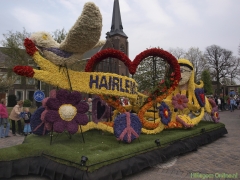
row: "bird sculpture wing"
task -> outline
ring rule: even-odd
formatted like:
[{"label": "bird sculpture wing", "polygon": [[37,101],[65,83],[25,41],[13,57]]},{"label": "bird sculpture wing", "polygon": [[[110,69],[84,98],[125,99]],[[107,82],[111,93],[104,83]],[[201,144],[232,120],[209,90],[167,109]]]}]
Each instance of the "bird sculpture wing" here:
[{"label": "bird sculpture wing", "polygon": [[102,45],[105,43],[101,41],[99,43],[99,40],[101,35],[102,25],[102,16],[99,9],[95,4],[91,2],[87,2],[84,6],[82,13],[68,33],[66,37],[62,43],[60,44],[59,49],[68,52],[82,54],[91,49],[97,45],[97,46]]}]

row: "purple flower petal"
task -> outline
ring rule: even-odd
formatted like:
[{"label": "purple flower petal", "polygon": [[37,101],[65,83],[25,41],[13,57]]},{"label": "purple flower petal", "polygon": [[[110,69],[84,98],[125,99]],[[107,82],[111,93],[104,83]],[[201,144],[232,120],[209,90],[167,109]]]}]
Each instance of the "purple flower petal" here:
[{"label": "purple flower petal", "polygon": [[73,121],[77,121],[75,122],[78,123],[80,125],[85,125],[89,122],[88,118],[86,114],[82,114],[78,113],[77,114],[74,118]]},{"label": "purple flower petal", "polygon": [[49,131],[51,131],[53,127],[53,124],[48,122],[45,122],[45,128]]},{"label": "purple flower petal", "polygon": [[71,104],[75,106],[76,105],[80,102],[82,97],[80,93],[76,91],[73,92],[68,94],[67,99],[67,103]]},{"label": "purple flower petal", "polygon": [[78,124],[74,121],[70,121],[72,122],[67,122],[66,124],[66,128],[69,133],[71,134],[75,134],[78,130]]},{"label": "purple flower petal", "polygon": [[58,111],[50,110],[48,110],[45,116],[45,121],[52,123],[57,122],[55,121],[60,121],[61,119],[60,114],[59,116]]},{"label": "purple flower petal", "polygon": [[58,99],[54,98],[49,98],[47,102],[46,103],[46,107],[47,105],[48,109],[53,110],[58,110],[61,105],[61,103]]},{"label": "purple flower petal", "polygon": [[70,94],[70,92],[66,90],[62,89],[61,89],[57,91],[56,98],[57,99],[63,104],[65,104],[67,102],[68,94]]},{"label": "purple flower petal", "polygon": [[87,103],[83,101],[79,102],[76,106],[78,114],[79,113],[85,113],[89,110],[89,106],[88,103]]},{"label": "purple flower petal", "polygon": [[66,122],[64,121],[58,121],[54,123],[53,126],[53,130],[58,133],[62,133],[66,128]]}]

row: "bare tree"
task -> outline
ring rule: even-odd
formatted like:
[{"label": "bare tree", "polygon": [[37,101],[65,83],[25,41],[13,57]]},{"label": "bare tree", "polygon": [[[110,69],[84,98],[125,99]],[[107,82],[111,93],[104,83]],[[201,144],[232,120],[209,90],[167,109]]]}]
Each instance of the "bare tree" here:
[{"label": "bare tree", "polygon": [[60,30],[59,29],[55,30],[52,34],[53,39],[59,43],[60,43],[66,38],[67,34],[67,33],[64,28]]},{"label": "bare tree", "polygon": [[184,56],[184,58],[188,59],[193,64],[195,73],[195,82],[197,82],[201,79],[201,75],[204,69],[208,69],[206,67],[206,59],[205,61],[203,53],[198,49],[200,48],[191,47],[186,53]]},{"label": "bare tree", "polygon": [[176,48],[170,48],[168,51],[174,56],[175,56],[176,59],[184,58],[184,57],[186,53],[184,49],[178,47]]},{"label": "bare tree", "polygon": [[240,55],[240,46],[239,44],[238,55]]},{"label": "bare tree", "polygon": [[13,86],[15,81],[16,81],[16,78],[14,77],[7,77],[6,74],[0,74],[0,92],[4,92]]},{"label": "bare tree", "polygon": [[8,33],[3,35],[5,39],[1,41],[1,43],[4,48],[1,49],[2,53],[6,55],[7,56],[7,60],[5,61],[5,65],[9,71],[8,71],[11,75],[12,69],[15,65],[28,65],[28,61],[32,59],[31,58],[25,51],[24,42],[25,38],[29,37],[30,35],[24,28],[22,32],[15,31],[17,32],[8,31]]},{"label": "bare tree", "polygon": [[232,60],[232,61],[234,65],[234,66],[229,67],[227,70],[228,74],[227,77],[229,77],[230,81],[230,85],[234,85],[235,83],[234,79],[240,80],[240,76],[239,78],[240,72],[240,58],[233,57]]},{"label": "bare tree", "polygon": [[231,51],[224,49],[219,46],[215,45],[213,45],[207,47],[205,52],[204,55],[205,58],[209,67],[212,78],[217,81],[217,89],[216,93],[219,94],[220,92],[220,85],[221,79],[225,78],[229,76],[229,69],[231,69],[231,67],[235,66],[234,58]]}]

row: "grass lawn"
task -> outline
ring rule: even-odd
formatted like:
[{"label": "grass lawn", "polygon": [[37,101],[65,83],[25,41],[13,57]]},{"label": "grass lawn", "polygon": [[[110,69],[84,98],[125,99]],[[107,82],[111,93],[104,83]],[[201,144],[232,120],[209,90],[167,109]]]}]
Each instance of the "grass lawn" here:
[{"label": "grass lawn", "polygon": [[[167,146],[170,142],[181,139],[189,138],[200,134],[202,128],[205,128],[206,131],[210,131],[225,126],[224,124],[220,123],[215,124],[215,123],[207,121],[201,121],[198,125],[191,129],[179,129],[165,130],[158,134],[154,135],[149,135],[141,134],[139,140],[140,141],[136,140],[129,144],[125,143],[119,143],[116,139],[113,134],[108,133],[97,130],[93,130],[83,133],[85,141],[85,143],[83,143],[81,134],[76,134],[69,138],[68,134],[64,133],[60,134],[54,133],[52,146],[50,143],[50,136],[48,135],[43,136],[31,135],[27,136],[24,141],[23,144],[7,148],[0,149],[0,161],[5,161],[18,159],[27,157],[38,156],[42,154],[50,155],[52,159],[61,163],[77,167],[82,170],[86,170],[85,167],[79,166],[82,154],[83,155],[88,157],[87,165],[89,171],[93,171],[105,165],[148,151],[152,150],[157,148],[154,142],[156,139],[160,139],[162,147]],[[104,163],[100,163],[104,161]]]}]

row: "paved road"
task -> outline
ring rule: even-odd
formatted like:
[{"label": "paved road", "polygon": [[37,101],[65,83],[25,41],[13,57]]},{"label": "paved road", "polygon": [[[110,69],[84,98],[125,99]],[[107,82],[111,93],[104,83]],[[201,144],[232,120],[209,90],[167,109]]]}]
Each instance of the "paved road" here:
[{"label": "paved road", "polygon": [[[225,123],[226,127],[228,131],[228,134],[214,142],[205,146],[199,148],[198,151],[193,152],[180,156],[174,158],[163,164],[148,168],[137,174],[124,178],[126,180],[154,180],[158,179],[171,180],[181,179],[185,180],[190,179],[204,179],[202,178],[195,178],[201,175],[205,175],[211,178],[208,179],[224,179],[228,180],[233,179],[240,179],[240,116],[240,110],[235,110],[234,112],[226,111],[220,112],[221,122]],[[24,137],[20,136],[16,136],[14,137],[10,137],[5,139],[1,139],[0,148],[8,147],[17,144],[22,143]],[[34,176],[14,177],[10,180],[48,180],[47,178]],[[217,176],[224,175],[223,173],[228,174],[237,174],[237,178],[217,178]]]},{"label": "paved road", "polygon": [[160,164],[154,167],[149,168],[135,175],[130,176],[125,180],[149,180],[162,179],[167,180],[184,179],[197,179],[195,178],[191,178],[192,173],[210,174],[209,179],[221,179],[219,178],[211,178],[212,173],[216,177],[220,174],[217,173],[235,174],[238,173],[238,178],[220,178],[223,179],[240,179],[240,122],[240,110],[235,110],[234,112],[226,111],[220,113],[221,122],[225,124],[228,131],[228,134],[212,143],[205,146],[199,148],[198,151],[193,152],[183,155],[171,160],[164,164]]}]

